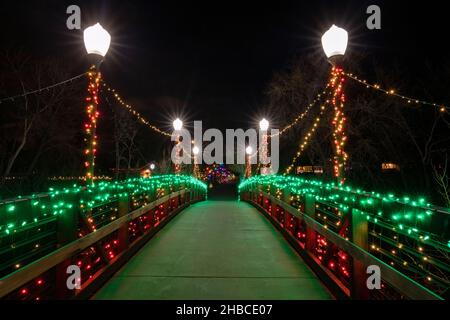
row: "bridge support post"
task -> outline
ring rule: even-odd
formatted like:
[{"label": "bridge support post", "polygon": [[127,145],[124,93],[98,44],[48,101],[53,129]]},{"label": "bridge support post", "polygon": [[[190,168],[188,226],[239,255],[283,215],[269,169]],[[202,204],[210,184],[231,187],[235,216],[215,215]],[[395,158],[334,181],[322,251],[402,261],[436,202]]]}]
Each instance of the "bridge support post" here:
[{"label": "bridge support post", "polygon": [[[289,205],[291,205],[291,198],[290,200],[291,195],[289,189],[285,188],[284,190],[283,188],[283,199],[282,197],[283,202]],[[288,211],[283,209],[282,209],[284,213],[284,225],[285,229],[289,232],[290,229],[289,228],[288,222],[290,218],[290,215]]]},{"label": "bridge support post", "polygon": [[[123,252],[128,249],[129,245],[129,232],[128,234],[129,223],[124,224],[121,228],[119,228],[118,232],[119,252]],[[118,210],[118,218],[122,217],[128,214],[128,213],[130,209],[130,204],[129,195],[126,193],[119,195]]]},{"label": "bridge support post", "polygon": [[[77,235],[79,216],[79,198],[73,195],[65,197],[66,203],[66,209],[61,213],[57,215],[56,237],[58,248],[62,247],[77,239]],[[69,274],[67,274],[67,268],[73,263],[69,258],[56,266],[55,271],[56,272],[55,277],[55,299],[66,299],[75,294],[75,292],[68,289],[66,284]],[[71,207],[67,206],[71,205]]]},{"label": "bridge support post", "polygon": [[[305,195],[305,214],[310,217],[314,219],[315,219],[316,214],[315,205],[315,200],[314,196],[310,195]],[[315,231],[311,228],[307,226],[306,227],[306,238],[305,249],[309,252],[313,252],[314,246],[315,248],[316,235]]]},{"label": "bridge support post", "polygon": [[[360,261],[353,259],[353,268],[351,288],[351,295],[352,299],[369,299],[369,291],[367,287],[366,281],[367,281],[366,265]],[[364,214],[359,214],[353,210],[351,212],[351,217],[352,237],[353,243],[362,248],[363,250],[368,251],[368,222]]]}]

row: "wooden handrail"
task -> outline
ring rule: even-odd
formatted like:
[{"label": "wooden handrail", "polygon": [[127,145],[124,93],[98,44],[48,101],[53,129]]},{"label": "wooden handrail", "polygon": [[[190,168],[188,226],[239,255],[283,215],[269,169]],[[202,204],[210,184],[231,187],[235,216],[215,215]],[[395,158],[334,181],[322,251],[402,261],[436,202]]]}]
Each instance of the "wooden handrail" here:
[{"label": "wooden handrail", "polygon": [[443,300],[443,298],[400,272],[363,249],[329,229],[308,215],[304,214],[294,207],[264,191],[258,190],[257,192],[262,195],[273,203],[279,206],[289,213],[302,221],[309,227],[322,235],[341,249],[347,252],[353,258],[367,265],[376,265],[380,267],[382,278],[398,291],[411,299],[434,300]]},{"label": "wooden handrail", "polygon": [[184,189],[162,197],[115,220],[101,228],[52,252],[45,256],[0,279],[0,298],[19,288],[48,270],[99,241],[128,223],[133,220],[146,213],[150,210],[174,198],[184,194],[188,191]]}]

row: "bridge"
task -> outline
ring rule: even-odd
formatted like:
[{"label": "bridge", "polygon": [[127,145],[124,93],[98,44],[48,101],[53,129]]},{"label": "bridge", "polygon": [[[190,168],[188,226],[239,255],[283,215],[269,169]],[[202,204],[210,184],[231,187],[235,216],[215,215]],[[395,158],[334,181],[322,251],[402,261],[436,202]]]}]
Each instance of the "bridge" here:
[{"label": "bridge", "polygon": [[[425,200],[364,191],[346,186],[289,176],[255,176],[241,181],[233,198],[216,198],[208,195],[208,187],[202,182],[187,175],[162,175],[147,178],[110,182],[100,182],[93,185],[50,190],[46,193],[0,201],[0,298],[5,299],[36,300],[49,299],[318,299],[448,299],[450,269],[449,210],[428,204]],[[369,276],[380,273],[380,288],[371,290]]]}]

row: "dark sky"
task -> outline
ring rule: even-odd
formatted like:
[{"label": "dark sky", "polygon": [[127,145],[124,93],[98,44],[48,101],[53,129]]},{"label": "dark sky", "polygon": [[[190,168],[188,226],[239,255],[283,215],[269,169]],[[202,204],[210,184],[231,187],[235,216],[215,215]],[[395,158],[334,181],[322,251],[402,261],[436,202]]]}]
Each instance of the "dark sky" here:
[{"label": "dark sky", "polygon": [[[54,55],[66,60],[75,74],[82,71],[84,50],[80,31],[70,31],[65,26],[67,5],[78,4],[82,12],[82,29],[98,21],[112,34],[113,43],[102,67],[106,81],[116,88],[154,122],[168,127],[170,117],[180,114],[190,120],[205,120],[208,127],[248,127],[263,98],[263,92],[274,71],[285,69],[294,56],[306,53],[323,54],[320,43],[321,34],[334,23],[347,29],[351,35],[348,49],[376,56],[389,64],[389,60],[400,59],[408,68],[423,63],[425,58],[447,58],[448,27],[445,21],[446,13],[443,1],[427,1],[427,6],[410,1],[263,1],[51,1],[2,1],[0,8],[2,15],[0,39],[4,48],[21,47],[35,55]],[[370,31],[365,26],[367,16],[366,9],[369,4],[378,4],[382,11],[382,30]]]}]

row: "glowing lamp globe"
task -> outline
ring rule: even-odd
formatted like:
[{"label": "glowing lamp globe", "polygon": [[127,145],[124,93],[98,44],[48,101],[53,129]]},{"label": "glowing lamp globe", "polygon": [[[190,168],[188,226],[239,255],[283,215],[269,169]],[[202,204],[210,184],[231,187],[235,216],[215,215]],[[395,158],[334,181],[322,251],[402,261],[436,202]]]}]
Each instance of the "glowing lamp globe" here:
[{"label": "glowing lamp globe", "polygon": [[183,123],[179,118],[175,119],[173,122],[173,126],[176,131],[177,129],[177,131],[182,129]]},{"label": "glowing lamp globe", "polygon": [[89,27],[84,30],[84,43],[88,54],[95,54],[99,55],[103,57],[105,56],[109,48],[111,40],[110,34],[98,23]]},{"label": "glowing lamp globe", "polygon": [[248,146],[245,150],[247,155],[251,155],[253,151],[252,147],[250,146]]},{"label": "glowing lamp globe", "polygon": [[150,165],[150,169],[153,170],[155,169],[155,164],[153,163],[151,164]]},{"label": "glowing lamp globe", "polygon": [[269,123],[264,117],[259,123],[260,129],[263,131],[267,131],[269,127]]},{"label": "glowing lamp globe", "polygon": [[199,149],[197,146],[194,146],[192,152],[193,150],[193,154],[195,155],[198,155],[200,150]]},{"label": "glowing lamp globe", "polygon": [[323,49],[327,57],[330,58],[336,56],[343,56],[346,50],[348,41],[348,35],[347,31],[339,27],[332,25],[330,29],[324,33],[321,39],[322,43]]}]

